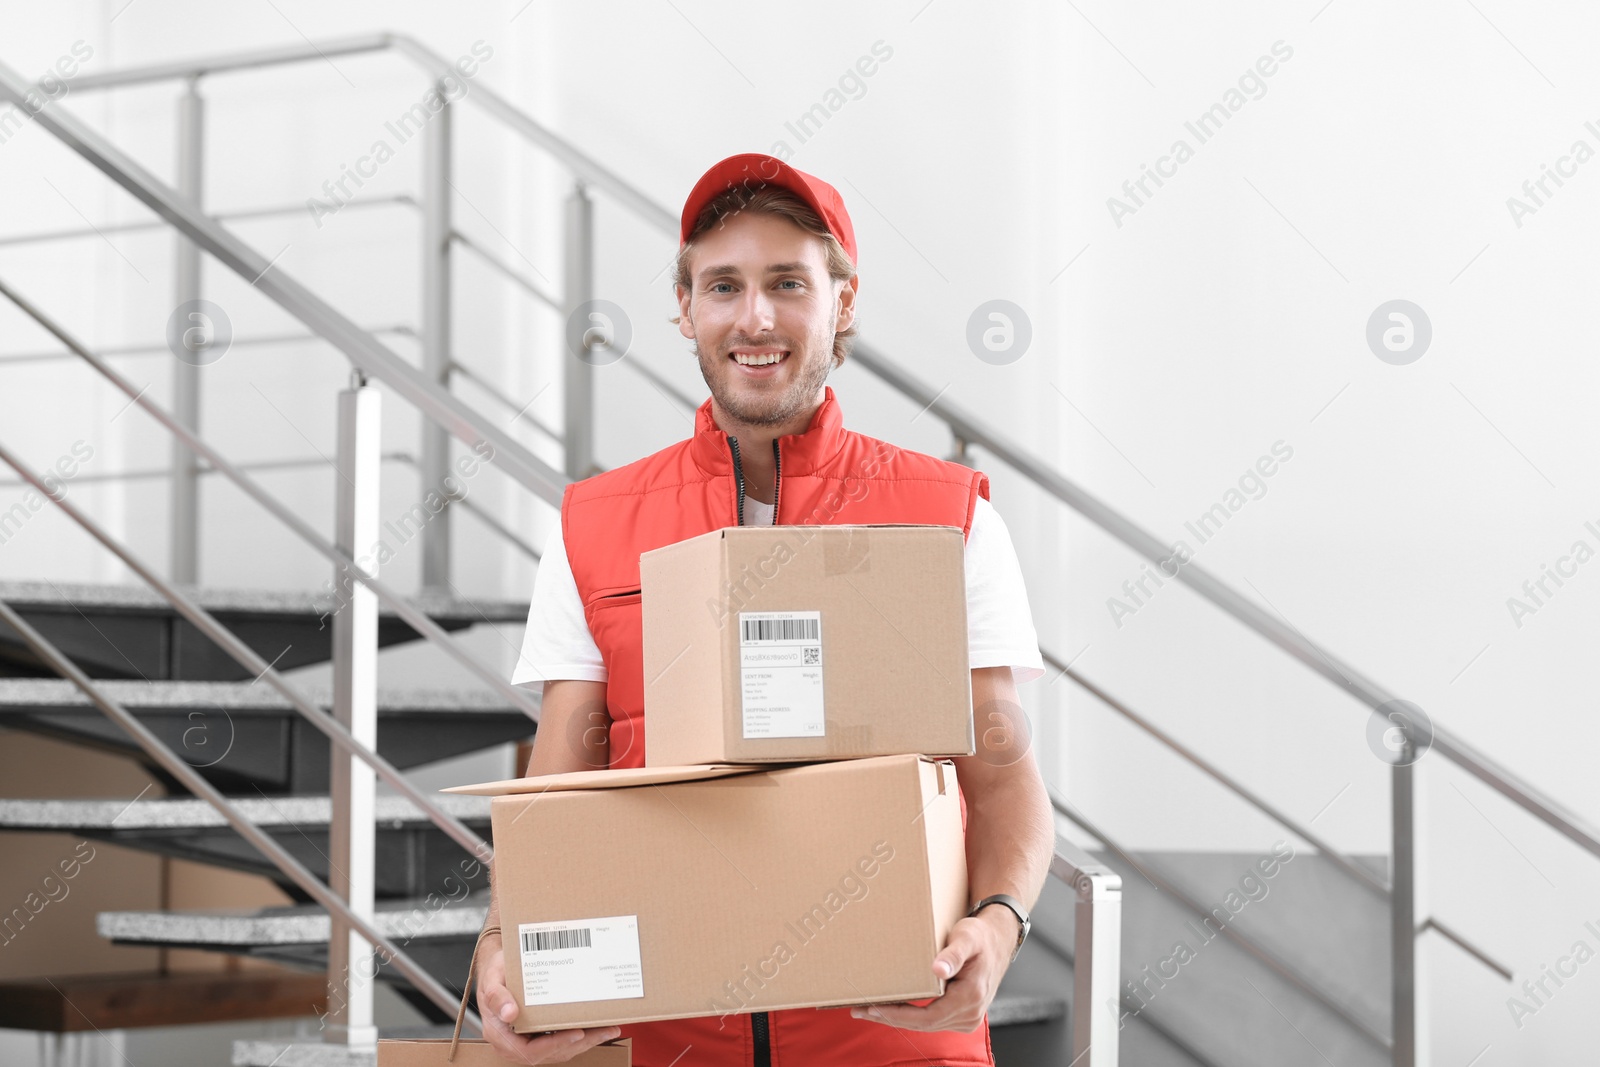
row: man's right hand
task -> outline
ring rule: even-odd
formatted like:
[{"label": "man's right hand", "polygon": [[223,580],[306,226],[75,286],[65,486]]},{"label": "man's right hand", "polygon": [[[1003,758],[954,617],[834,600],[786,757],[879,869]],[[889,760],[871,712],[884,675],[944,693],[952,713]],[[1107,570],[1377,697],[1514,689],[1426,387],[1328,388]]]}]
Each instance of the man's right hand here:
[{"label": "man's right hand", "polygon": [[530,1065],[564,1063],[596,1046],[621,1036],[618,1027],[564,1030],[536,1036],[515,1033],[512,1026],[520,1010],[505,981],[505,967],[500,938],[492,935],[484,938],[479,950],[479,962],[476,986],[477,1007],[483,1023],[484,1037],[495,1050],[511,1061]]}]

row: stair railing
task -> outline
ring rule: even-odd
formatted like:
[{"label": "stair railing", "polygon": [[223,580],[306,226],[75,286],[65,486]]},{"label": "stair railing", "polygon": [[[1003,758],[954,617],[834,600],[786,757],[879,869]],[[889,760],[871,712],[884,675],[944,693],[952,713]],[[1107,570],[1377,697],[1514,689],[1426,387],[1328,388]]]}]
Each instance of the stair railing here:
[{"label": "stair railing", "polygon": [[[0,621],[10,626],[45,664],[78,687],[93,704],[128,733],[153,760],[198,797],[210,803],[236,831],[312,899],[337,916],[383,953],[387,960],[424,995],[448,1014],[456,1011],[457,999],[366,917],[359,914],[269,835],[256,826],[194,768],[180,758],[123,706],[107,697],[70,659],[26,622],[11,606],[0,599]],[[481,1022],[473,1015],[472,1024],[481,1027]]]},{"label": "stair railing", "polygon": [[[517,480],[549,502],[558,505],[562,479],[510,439],[474,419],[474,412],[409,366],[280,271],[269,286],[262,284],[273,264],[202,214],[190,200],[166,187],[93,131],[67,116],[51,114],[40,123],[194,242],[259,288],[314,331],[337,346],[361,370],[377,376],[419,407],[427,418],[444,425],[469,445],[487,439],[497,447],[496,460]],[[1068,880],[1079,896],[1079,920],[1090,959],[1100,961],[1076,977],[1085,1007],[1114,998],[1119,949],[1118,877],[1067,843],[1058,849],[1051,873]],[[171,415],[144,399],[129,383],[14,290],[0,282],[1,292],[157,419],[192,452],[223,473],[309,543],[316,537],[298,519],[247,479],[240,467],[230,464]],[[484,677],[442,634],[429,633],[431,622],[360,569],[340,546],[312,543],[334,562],[340,581],[370,589],[428,637]],[[1074,1012],[1075,1055],[1089,1054],[1092,1067],[1109,1067],[1118,1061],[1117,1020],[1097,1019],[1093,1011]],[[382,948],[397,960],[397,968],[414,980],[421,972],[394,946],[378,937],[371,923],[341,897],[318,882],[318,890],[302,887],[369,942]],[[620,181],[600,174],[596,165],[554,141],[547,145],[570,163],[589,164],[589,178],[638,209],[651,207],[642,195],[632,198]],[[156,587],[207,634],[224,642],[233,636],[213,620],[207,622],[196,605],[184,603],[170,585],[160,582]],[[375,755],[347,731],[325,731],[338,746],[388,778]],[[430,185],[436,187],[448,166],[439,156],[448,152],[448,124],[435,124],[445,132],[442,145],[438,134],[431,136]],[[432,298],[424,302],[434,309],[434,320],[421,332],[436,339],[449,333],[439,326],[440,308],[448,315],[448,301],[438,299],[438,287],[449,284],[435,269]],[[567,302],[574,305],[587,269],[587,252],[568,256],[577,263],[569,272]],[[27,87],[14,73],[0,64],[0,99],[18,100]],[[573,227],[587,248],[591,241],[584,217],[587,201],[580,189],[574,199]],[[499,100],[492,102],[527,136],[540,137],[532,121]],[[237,826],[246,821],[212,788],[195,790],[213,803]],[[108,537],[99,538],[148,580],[159,578]],[[438,59],[413,43],[385,40],[429,63]],[[485,679],[526,709],[526,698],[494,676]],[[569,428],[576,422],[589,434],[589,417],[568,404]],[[419,989],[440,1005],[438,984],[419,983]],[[685,399],[663,380],[636,367],[679,400]],[[310,873],[278,866],[298,883]],[[435,216],[425,227],[436,238],[443,230]],[[424,436],[424,453],[432,449],[437,463],[438,443]],[[245,834],[252,843],[273,843],[258,832]],[[31,472],[13,462],[25,480],[36,482]],[[309,713],[297,696],[290,698],[303,715]],[[418,805],[434,819],[436,814],[425,800]],[[330,981],[339,980],[330,953]],[[574,453],[572,432],[566,436],[569,457]],[[107,706],[103,696],[91,694],[103,711]],[[253,655],[241,642],[232,652]],[[490,523],[499,534],[511,535],[501,524]],[[262,849],[276,864],[280,856],[269,849]],[[73,516],[81,525],[89,521],[79,513]],[[193,774],[179,776],[189,786]],[[94,87],[86,78],[77,87]],[[440,552],[425,556],[438,562]],[[336,659],[336,670],[348,669]],[[268,665],[263,674],[276,676]],[[197,113],[190,102],[187,114]]]},{"label": "stair railing", "polygon": [[[391,385],[432,419],[471,445],[475,431],[510,453],[502,464],[516,479],[550,500],[562,481],[514,442],[475,424],[467,411],[446,392],[426,388],[448,376],[448,352],[425,350],[424,361],[432,376],[416,371],[276,270],[257,285],[284,306],[301,305],[310,311],[302,320],[345,352],[358,366]],[[973,417],[863,341],[853,347],[852,359],[948,426],[958,453],[979,447],[1149,560],[1159,564],[1170,552],[1157,538]],[[1394,1064],[1413,1067],[1426,1059],[1426,1037],[1418,1028],[1420,993],[1416,959],[1417,937],[1439,924],[1425,918],[1416,875],[1422,828],[1417,806],[1417,769],[1409,764],[1392,768],[1391,885]],[[568,206],[568,276],[562,307],[573,310],[588,298],[592,271],[591,207],[585,187],[594,186],[666,234],[676,235],[676,215],[484,86],[476,86],[467,99],[564,164],[577,178]],[[35,119],[230,267],[248,278],[271,265],[115,151],[55,109],[45,109]],[[152,65],[75,78],[74,89],[111,88],[392,48],[418,62],[437,79],[452,69],[438,54],[400,34],[376,34],[305,46],[291,46]],[[1312,643],[1305,636],[1193,562],[1180,569],[1177,577],[1215,606],[1375,712],[1394,700],[1388,690]],[[1600,857],[1600,834],[1574,813],[1442,728],[1434,727],[1431,741],[1438,753],[1534,815],[1592,855]],[[592,455],[592,367],[580,360],[568,362],[565,437],[568,477],[586,475]],[[447,201],[441,196],[424,202],[425,234],[449,234]],[[18,101],[28,86],[10,70],[0,67],[0,98]],[[449,121],[426,140],[429,153],[449,152]],[[423,305],[448,314],[448,301],[437,288],[425,296]],[[429,268],[436,286],[448,288],[448,269],[440,273],[437,260]],[[424,174],[448,173],[448,160],[425,163]],[[423,336],[447,337],[437,320],[424,324]],[[432,249],[447,262],[449,241]],[[424,439],[424,453],[438,450]]]},{"label": "stair railing", "polygon": [[[164,597],[173,607],[232,658],[277,690],[308,723],[326,735],[342,756],[334,761],[332,832],[336,858],[330,864],[340,879],[363,879],[365,890],[347,891],[348,901],[324,886],[306,892],[320,903],[339,900],[338,920],[393,957],[393,944],[372,940],[371,874],[373,855],[370,812],[372,790],[348,764],[355,758],[421,809],[441,830],[486,864],[493,856],[489,845],[374,751],[375,708],[376,602],[379,598],[417,630],[536,721],[538,703],[458,645],[420,609],[365,570],[352,558],[353,537],[341,537],[342,544],[328,543],[290,509],[176,419],[2,279],[0,293],[120,390],[304,541],[333,562],[338,583],[347,599],[357,583],[373,601],[335,612],[335,716],[324,715],[261,656],[71,502],[55,492],[17,456],[0,443],[0,458]],[[341,531],[350,531],[345,512],[365,496],[369,515],[375,507],[376,425],[370,416],[359,425],[344,417],[361,400],[376,401],[377,393],[359,388],[342,395],[341,431],[367,438],[364,471],[360,451],[341,450]],[[350,1012],[358,1017],[352,1044],[369,1044],[376,1036],[370,1024],[370,985],[358,979],[357,952],[344,951],[338,943],[342,925],[336,921],[330,948],[330,986],[346,994],[335,998],[337,1019]],[[125,708],[113,713],[97,688],[84,688],[82,672],[64,673],[58,668],[59,652],[50,665],[76,683],[99,707],[126,728]],[[164,768],[177,758],[169,749],[153,752],[146,742],[156,740],[142,726],[130,734]],[[436,982],[417,986],[447,1014],[456,1006],[450,995]],[[281,850],[263,853],[299,885],[305,869],[279,864]],[[419,971],[412,962],[396,958],[396,968],[409,978]],[[218,808],[231,823],[243,818],[231,805]],[[208,786],[195,794],[212,802],[221,795]],[[179,776],[187,787],[200,776],[191,773]],[[254,844],[265,834],[245,835]],[[338,845],[343,823],[344,847]]]}]

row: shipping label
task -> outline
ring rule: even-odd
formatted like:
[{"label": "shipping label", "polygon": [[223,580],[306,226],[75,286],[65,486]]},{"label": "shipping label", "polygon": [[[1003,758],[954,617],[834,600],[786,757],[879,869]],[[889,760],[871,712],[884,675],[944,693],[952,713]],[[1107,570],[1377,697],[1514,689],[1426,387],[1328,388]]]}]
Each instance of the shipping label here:
[{"label": "shipping label", "polygon": [[824,737],[825,732],[820,611],[739,612],[741,665],[742,729],[744,738]]},{"label": "shipping label", "polygon": [[639,944],[637,916],[616,916],[603,918],[527,923],[518,926],[524,1004],[529,1006],[640,998],[644,995]]}]

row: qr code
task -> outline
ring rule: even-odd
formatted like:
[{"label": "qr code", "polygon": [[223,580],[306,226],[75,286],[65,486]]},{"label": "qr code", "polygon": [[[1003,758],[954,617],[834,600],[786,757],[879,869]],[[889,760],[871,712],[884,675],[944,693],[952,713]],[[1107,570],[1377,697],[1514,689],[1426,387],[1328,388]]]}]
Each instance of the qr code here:
[{"label": "qr code", "polygon": [[813,646],[803,648],[803,663],[806,665],[814,665],[820,663],[820,647]]}]

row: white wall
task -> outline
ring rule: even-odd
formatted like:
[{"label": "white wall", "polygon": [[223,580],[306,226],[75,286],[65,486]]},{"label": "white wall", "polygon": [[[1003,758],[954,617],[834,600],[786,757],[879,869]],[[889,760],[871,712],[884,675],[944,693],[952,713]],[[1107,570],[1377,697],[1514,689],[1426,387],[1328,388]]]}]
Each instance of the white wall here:
[{"label": "white wall", "polygon": [[[481,38],[497,50],[478,77],[673,210],[709,162],[784,141],[794,163],[842,189],[861,237],[863,333],[892,357],[1156,535],[1197,547],[1195,561],[1585,817],[1600,823],[1592,685],[1600,564],[1586,565],[1518,627],[1506,602],[1579,539],[1600,551],[1600,499],[1589,471],[1598,441],[1587,408],[1596,386],[1587,317],[1600,164],[1582,166],[1520,227],[1505,202],[1580,139],[1600,151],[1591,62],[1596,16],[1567,5],[1143,5],[1018,3],[976,11],[950,1],[806,5],[799,20],[693,3],[489,4],[202,5],[108,1],[12,15],[0,61],[40,71],[80,38],[96,47],[90,69],[392,27],[455,57]],[[1287,810],[1351,851],[1387,851],[1385,768],[1368,749],[1363,708],[1171,582],[1118,626],[1106,603],[1142,571],[1137,557],[979,454],[1024,560],[1043,644]],[[1436,913],[1525,976],[1566,952],[1591,918],[1600,867],[1472,779],[1428,756]],[[212,207],[293,202],[318,193],[421,89],[402,59],[349,57],[281,72],[210,78]],[[1053,778],[1136,846],[1261,848],[1274,827],[1062,679],[1027,692]],[[362,323],[416,323],[416,219],[401,209],[239,224],[236,230]],[[332,453],[332,400],[345,365],[321,346],[237,349],[207,376],[217,442],[240,458]],[[510,265],[559,289],[563,171],[467,110],[459,124],[457,224]],[[0,278],[26,270],[31,292],[91,341],[158,339],[171,304],[166,238],[110,236],[141,274],[99,239],[56,252],[0,248]],[[161,463],[162,435],[81,371],[1,369],[2,441],[47,464],[83,437],[105,470]],[[1501,984],[1453,949],[1428,942],[1441,972],[1439,1062],[1544,1063],[1600,1004],[1600,980],[1585,971],[1518,1031]],[[665,266],[676,246],[597,193],[600,295],[627,309],[639,354],[698,399],[705,391],[676,328]],[[555,379],[554,320],[466,255],[458,269],[457,354],[525,400]],[[35,129],[0,146],[0,197],[8,233],[79,225],[72,204],[99,223],[143,214]],[[207,580],[318,586],[326,568],[219,486],[208,491]],[[601,461],[612,466],[679,438],[687,426],[660,397],[619,366],[602,370]],[[171,174],[171,85],[66,101],[163,176]],[[832,379],[853,427],[933,452],[949,447],[935,422],[848,364]],[[54,516],[41,515],[0,553],[0,575],[118,576]],[[165,493],[146,483],[78,497],[157,560],[165,555]],[[463,519],[459,585],[473,595],[525,598],[532,571]],[[969,315],[992,298],[1020,304],[1033,326],[1030,351],[1007,367],[979,361],[965,342]],[[1434,328],[1429,351],[1404,367],[1379,361],[1364,339],[1369,315],[1393,298],[1420,304]],[[1203,547],[1184,530],[1280,440],[1293,454]],[[804,144],[787,128],[881,40],[893,54]],[[208,273],[241,334],[291,330],[284,315],[215,268]],[[1205,144],[1185,129],[1281,41],[1274,69]],[[264,478],[327,528],[332,478],[319,470]],[[551,516],[488,472],[472,487],[542,541]],[[1194,154],[1137,204],[1121,190],[1183,138]],[[368,189],[415,190],[418,157],[405,149]],[[416,500],[416,477],[396,468],[384,484],[388,514]],[[166,402],[165,357],[121,361]],[[0,350],[44,347],[3,306]],[[414,450],[414,419],[389,402],[388,445]],[[474,646],[509,667],[509,644],[481,634]],[[559,388],[550,387],[532,411],[558,424]],[[403,586],[417,571],[414,545],[390,569]],[[455,677],[425,658],[395,672]],[[1114,220],[1110,196],[1138,209]]]}]

